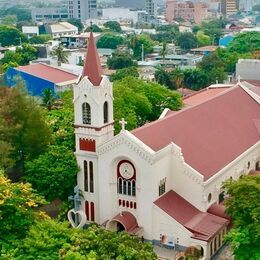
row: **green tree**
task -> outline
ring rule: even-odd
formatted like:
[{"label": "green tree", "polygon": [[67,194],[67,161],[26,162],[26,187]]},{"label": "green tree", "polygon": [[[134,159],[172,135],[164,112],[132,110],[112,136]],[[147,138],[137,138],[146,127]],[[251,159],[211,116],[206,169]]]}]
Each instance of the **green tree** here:
[{"label": "green tree", "polygon": [[7,63],[4,63],[2,67],[3,71],[4,72],[5,72],[10,68],[18,67],[20,65],[16,62],[13,62],[11,61]]},{"label": "green tree", "polygon": [[100,48],[107,48],[116,49],[118,45],[120,45],[124,43],[124,38],[122,36],[113,34],[111,33],[104,33],[100,38],[97,43],[97,47]]},{"label": "green tree", "polygon": [[47,121],[47,122],[52,133],[52,144],[59,146],[61,146],[61,145],[66,147],[72,151],[74,151],[75,147],[75,140],[73,123],[74,123],[73,97],[73,95],[72,91],[66,91],[62,93],[61,92],[61,97],[56,101],[61,105],[49,111],[48,110]]},{"label": "green tree", "polygon": [[121,32],[122,30],[120,24],[116,21],[109,21],[105,23],[104,22],[104,27],[108,29],[109,31],[116,32]]},{"label": "green tree", "polygon": [[3,10],[6,16],[7,15],[13,15],[17,17],[17,20],[18,22],[23,21],[31,21],[31,10],[29,8],[25,8],[24,6],[15,5],[15,6],[9,8],[5,10]]},{"label": "green tree", "polygon": [[176,40],[178,45],[183,49],[187,50],[191,49],[195,47],[197,47],[197,39],[194,35],[194,34],[187,32],[183,32],[185,33],[180,33]]},{"label": "green tree", "polygon": [[13,15],[6,15],[6,16],[2,18],[1,23],[2,24],[4,25],[15,26],[15,25],[17,21],[17,17]]},{"label": "green tree", "polygon": [[37,57],[37,49],[32,46],[29,44],[22,44],[22,46],[16,48],[16,53],[20,54],[20,55],[22,59],[20,63],[18,64],[22,65],[26,65],[30,63],[29,62],[36,59]]},{"label": "green tree", "polygon": [[245,33],[241,33],[233,39],[233,40],[229,45],[227,49],[231,52],[244,53],[251,53],[254,51],[260,50],[260,32],[243,32]]},{"label": "green tree", "polygon": [[115,128],[117,133],[120,130],[119,121],[121,118],[125,118],[128,123],[126,127],[130,130],[142,125],[147,122],[157,119],[165,108],[176,110],[180,109],[182,105],[181,97],[177,92],[169,90],[165,87],[153,82],[146,82],[142,80],[131,77],[127,77],[114,83],[114,108]]},{"label": "green tree", "polygon": [[129,76],[133,77],[138,78],[139,76],[138,70],[136,66],[132,66],[134,67],[122,68],[124,69],[118,69],[115,74],[111,75],[110,78],[111,81],[120,80],[124,78]]},{"label": "green tree", "polygon": [[3,120],[0,129],[0,140],[9,143],[12,149],[11,157],[15,162],[17,166],[19,165],[23,168],[24,161],[30,160],[36,157],[46,149],[50,141],[50,132],[45,120],[44,112],[34,97],[29,96],[24,89],[21,82],[18,82],[17,86],[13,88],[0,88],[0,116]]},{"label": "green tree", "polygon": [[15,247],[19,240],[24,238],[29,228],[35,221],[37,214],[35,210],[38,206],[44,203],[43,198],[35,194],[29,184],[17,183],[11,183],[11,181],[5,177],[2,171],[0,171],[0,218],[1,222],[0,229],[0,256],[4,251],[8,251],[10,248]]},{"label": "green tree", "polygon": [[174,88],[173,83],[171,79],[170,75],[166,70],[162,69],[157,69],[154,74],[156,82],[169,88],[172,89]]},{"label": "green tree", "polygon": [[43,34],[45,35],[33,36],[33,37],[29,39],[29,42],[32,44],[42,44],[47,42],[52,39],[51,36],[52,35],[47,34]]},{"label": "green tree", "polygon": [[260,227],[259,223],[260,215],[260,176],[259,175],[255,176],[244,176],[240,179],[236,181],[229,181],[224,184],[224,188],[226,189],[227,193],[227,198],[225,204],[227,213],[232,217],[233,227],[226,237],[231,243],[236,259],[246,260],[247,259],[257,260],[260,256],[260,250],[259,246],[260,242]]},{"label": "green tree", "polygon": [[54,96],[50,88],[46,88],[48,89],[44,89],[43,94],[42,101],[44,106],[47,107],[48,110],[51,110],[54,103]]},{"label": "green tree", "polygon": [[58,63],[59,66],[62,63],[67,63],[68,61],[68,54],[64,49],[64,48],[61,44],[56,47],[54,48],[53,49],[50,54],[53,58],[57,59]]},{"label": "green tree", "polygon": [[102,30],[98,25],[94,24],[90,25],[92,26],[87,27],[85,31],[88,32],[102,32]]},{"label": "green tree", "polygon": [[184,74],[182,70],[177,68],[173,70],[170,75],[171,75],[171,78],[176,89],[182,88],[182,92],[183,92],[183,88]]},{"label": "green tree", "polygon": [[184,75],[184,85],[188,88],[194,90],[199,90],[208,86],[208,77],[206,72],[198,68],[194,69],[188,69],[183,71]]},{"label": "green tree", "polygon": [[79,32],[81,32],[84,28],[84,26],[80,20],[81,19],[71,18],[67,20],[69,21],[68,22],[73,25],[77,27]]},{"label": "green tree", "polygon": [[27,37],[17,29],[14,27],[10,26],[0,25],[0,39],[2,46],[19,45],[21,41],[23,43],[28,41]]},{"label": "green tree", "polygon": [[114,52],[112,55],[112,57],[108,58],[107,65],[110,69],[120,69],[129,67],[136,66],[136,62],[134,62],[131,56],[131,55],[128,54],[123,52]]},{"label": "green tree", "polygon": [[202,31],[198,31],[196,34],[196,36],[198,43],[199,46],[206,46],[211,44],[211,40],[210,36],[209,36],[203,33],[205,32]]},{"label": "green tree", "polygon": [[32,226],[27,236],[16,253],[22,259],[51,259],[55,260],[62,259],[94,259],[98,260],[107,259],[125,259],[148,260],[155,260],[156,256],[150,243],[142,243],[136,236],[131,236],[124,232],[117,233],[105,230],[93,224],[85,230],[77,229],[72,229],[68,227],[68,223],[60,223],[54,220],[48,220],[44,221],[39,221],[36,225]]},{"label": "green tree", "polygon": [[76,175],[78,171],[78,167],[73,151],[69,150],[68,148],[63,146],[51,145],[46,152],[42,154],[37,158],[25,164],[25,177],[26,181],[30,182],[40,195],[44,195],[46,199],[50,201],[56,198],[67,199],[69,194],[73,191],[75,184]]},{"label": "green tree", "polygon": [[143,45],[144,54],[150,53],[153,52],[153,48],[154,44],[153,40],[151,39],[149,35],[142,34],[139,36],[133,34],[128,37],[128,46],[133,50],[133,54],[134,58],[139,59],[141,58],[142,54],[142,47]]}]

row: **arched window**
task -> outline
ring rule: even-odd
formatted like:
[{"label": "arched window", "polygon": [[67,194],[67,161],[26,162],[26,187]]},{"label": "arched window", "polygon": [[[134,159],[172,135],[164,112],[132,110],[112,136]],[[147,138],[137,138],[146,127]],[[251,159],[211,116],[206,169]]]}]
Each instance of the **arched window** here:
[{"label": "arched window", "polygon": [[93,202],[91,202],[90,205],[91,217],[91,221],[95,221],[95,207]]},{"label": "arched window", "polygon": [[123,194],[126,195],[127,193],[127,182],[125,179],[123,182]]},{"label": "arched window", "polygon": [[118,193],[121,194],[122,194],[122,178],[118,178]]},{"label": "arched window", "polygon": [[108,102],[106,101],[103,106],[104,121],[104,123],[108,123]]},{"label": "arched window", "polygon": [[91,109],[89,104],[85,102],[85,103],[82,104],[82,118],[83,124],[89,124],[90,126],[91,122]]},{"label": "arched window", "polygon": [[132,196],[135,196],[136,194],[136,185],[134,184],[136,184],[134,179],[133,181],[132,179]]},{"label": "arched window", "polygon": [[89,202],[87,201],[85,201],[85,209],[86,219],[89,220]]},{"label": "arched window", "polygon": [[94,180],[93,167],[93,163],[91,160],[89,163],[90,180],[90,192],[93,193],[94,191]]},{"label": "arched window", "polygon": [[87,161],[84,161],[84,189],[87,193],[88,191],[88,165]]}]

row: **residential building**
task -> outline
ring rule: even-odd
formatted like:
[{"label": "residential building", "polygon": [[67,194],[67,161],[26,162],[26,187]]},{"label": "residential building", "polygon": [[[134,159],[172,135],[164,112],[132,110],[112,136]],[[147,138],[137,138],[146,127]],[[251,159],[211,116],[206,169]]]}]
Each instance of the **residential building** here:
[{"label": "residential building", "polygon": [[22,31],[28,38],[28,39],[33,37],[34,36],[38,36],[39,34],[39,27],[37,26],[22,26]]},{"label": "residential building", "polygon": [[145,9],[149,16],[152,18],[156,17],[157,13],[157,5],[156,5],[154,0],[146,0],[145,3]]},{"label": "residential building", "polygon": [[175,20],[182,19],[186,21],[192,22],[199,23],[208,17],[208,6],[206,3],[200,2],[195,2],[187,1],[183,2],[176,0],[167,0],[166,3],[166,21],[170,22],[170,23],[174,21]]},{"label": "residential building", "polygon": [[164,111],[160,119],[131,131],[126,130],[126,123],[123,118],[120,122],[122,128],[120,134],[114,135],[113,102],[113,85],[103,73],[92,34],[91,34],[81,79],[74,85],[74,119],[76,146],[75,154],[79,168],[75,190],[75,195],[71,198],[74,202],[74,208],[67,213],[71,226],[79,228],[95,221],[109,231],[124,231],[143,238],[161,246],[182,249],[192,246],[199,248],[203,259],[208,260],[217,253],[222,246],[230,221],[222,204],[226,194],[222,187],[223,181],[232,179],[236,180],[253,170],[258,169],[260,161],[260,143],[259,126],[260,114],[259,97],[241,82],[224,90],[204,93],[198,92],[197,95],[203,95],[201,99],[198,98],[194,105],[190,102],[186,109],[179,111]]},{"label": "residential building", "polygon": [[69,18],[73,18],[80,19],[84,24],[87,19],[97,18],[97,0],[68,0],[68,6]]},{"label": "residential building", "polygon": [[68,14],[68,10],[65,8],[33,8],[31,12],[32,20],[35,22],[45,22],[62,21],[66,20],[69,18]]},{"label": "residential building", "polygon": [[221,13],[226,16],[231,16],[229,15],[236,14],[239,10],[239,0],[221,0]]},{"label": "residential building", "polygon": [[73,84],[78,80],[78,75],[71,73],[61,69],[61,68],[41,63],[32,64],[9,69],[4,76],[4,80],[8,86],[14,86],[16,83],[17,76],[19,76],[23,79],[25,83],[29,93],[35,96],[41,96],[44,90],[48,88],[54,93],[60,92],[66,90],[71,89]]},{"label": "residential building", "polygon": [[58,22],[60,23],[51,24],[47,24],[45,25],[46,31],[47,33],[51,34],[53,39],[58,39],[63,36],[70,36],[78,34],[78,27],[75,26],[67,22]]}]

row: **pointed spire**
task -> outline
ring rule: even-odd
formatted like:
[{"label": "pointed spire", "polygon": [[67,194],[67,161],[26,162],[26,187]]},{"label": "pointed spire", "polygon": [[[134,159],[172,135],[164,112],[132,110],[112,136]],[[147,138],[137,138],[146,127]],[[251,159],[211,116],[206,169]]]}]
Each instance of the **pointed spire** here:
[{"label": "pointed spire", "polygon": [[83,78],[85,76],[89,77],[88,78],[94,86],[99,86],[100,83],[102,78],[102,70],[100,61],[96,46],[92,32],[90,32],[90,36],[89,36],[87,52],[85,59],[84,66],[82,74]]}]

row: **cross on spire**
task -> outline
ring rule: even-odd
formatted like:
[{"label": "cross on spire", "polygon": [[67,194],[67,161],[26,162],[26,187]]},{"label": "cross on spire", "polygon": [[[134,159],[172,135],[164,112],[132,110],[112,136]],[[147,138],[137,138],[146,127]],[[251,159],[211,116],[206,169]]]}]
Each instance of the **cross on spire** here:
[{"label": "cross on spire", "polygon": [[124,131],[125,129],[125,127],[127,123],[123,117],[119,122],[121,125],[121,130]]}]

